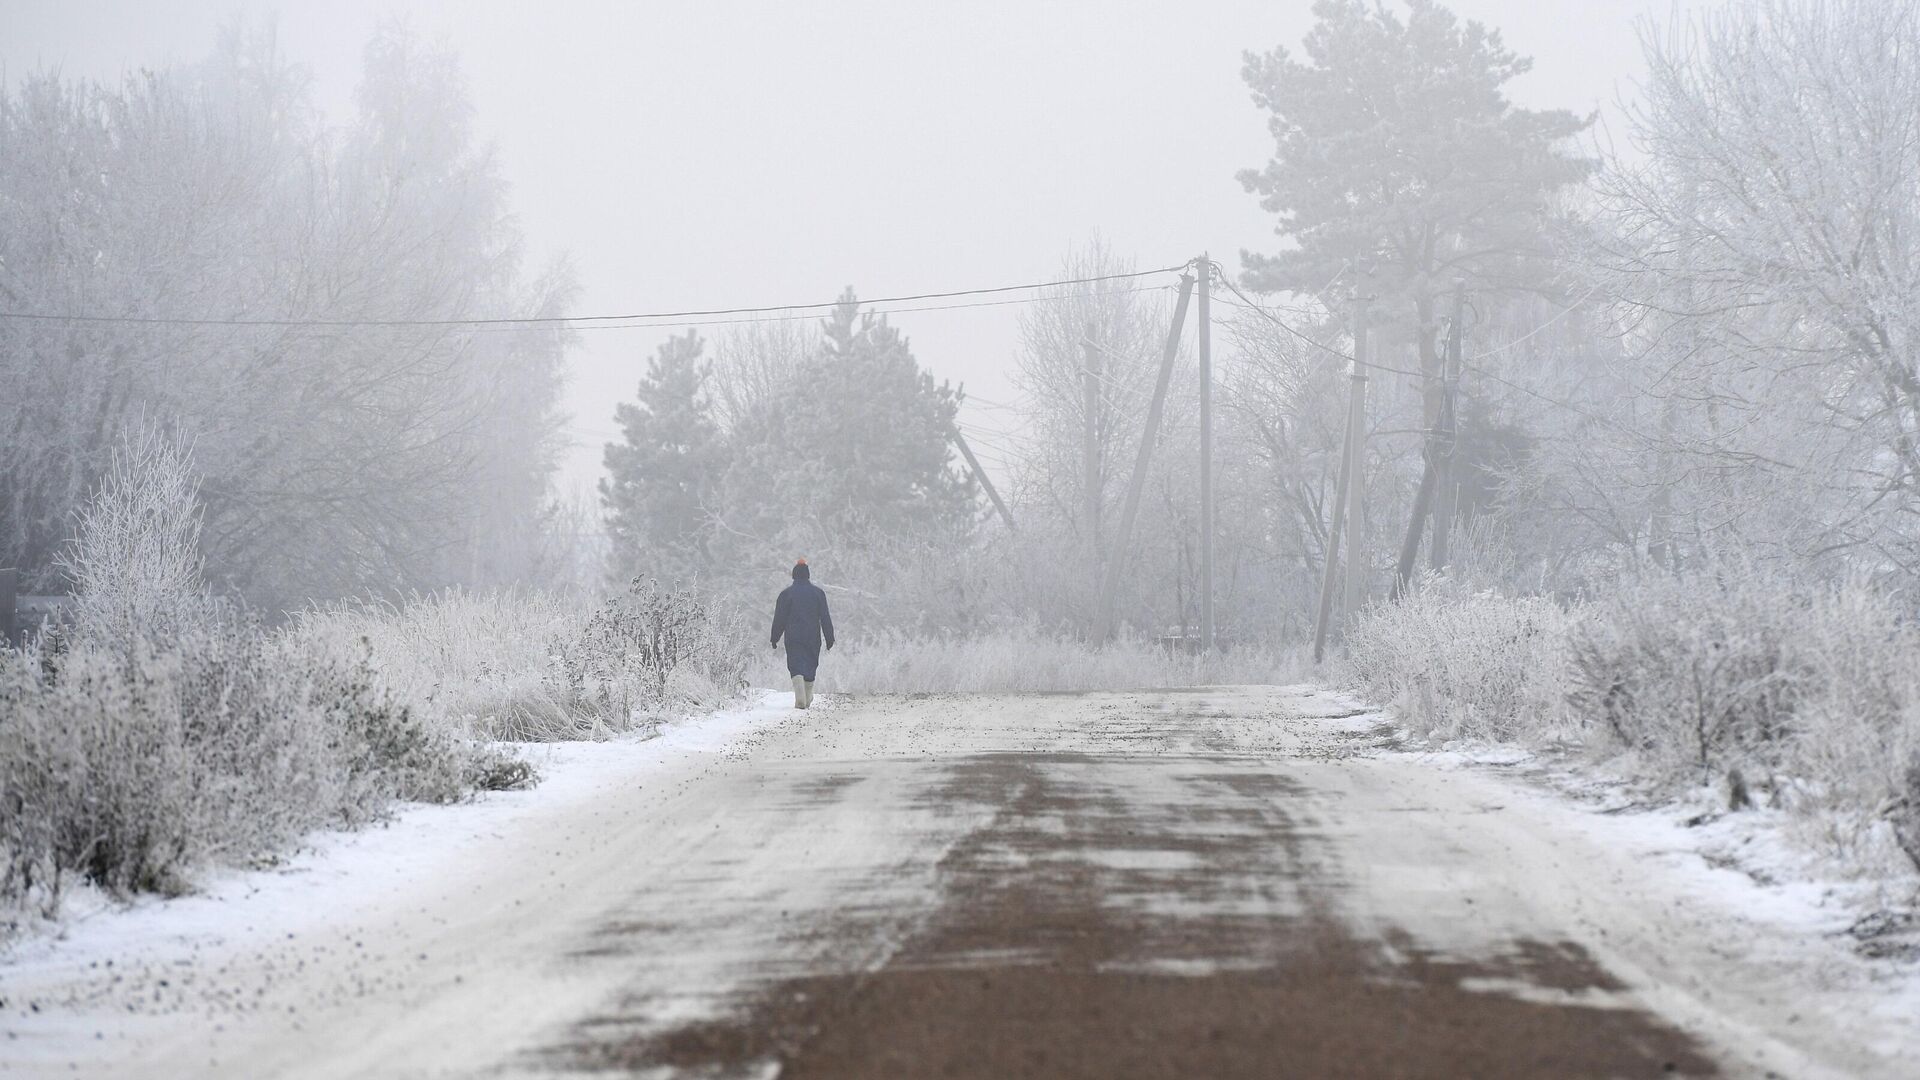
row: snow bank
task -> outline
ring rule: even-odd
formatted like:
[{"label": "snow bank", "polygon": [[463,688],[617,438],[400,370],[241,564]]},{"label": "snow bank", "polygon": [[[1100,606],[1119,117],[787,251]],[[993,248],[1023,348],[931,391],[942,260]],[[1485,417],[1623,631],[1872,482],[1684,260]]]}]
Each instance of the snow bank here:
[{"label": "snow bank", "polygon": [[600,742],[549,743],[527,748],[524,755],[540,770],[541,782],[530,790],[484,793],[464,803],[447,806],[409,805],[382,823],[358,831],[315,834],[300,851],[269,870],[210,870],[195,894],[170,899],[145,896],[120,904],[98,890],[76,890],[59,920],[35,928],[0,957],[0,968],[14,978],[41,967],[71,968],[137,957],[148,951],[182,945],[245,947],[249,942],[302,936],[352,921],[364,909],[399,900],[453,874],[470,859],[475,841],[506,833],[527,818],[591,800],[614,786],[641,782],[653,772],[693,757],[725,753],[767,723],[790,713],[790,699],[776,691],[755,690],[743,707],[662,724],[655,736],[627,735]]}]

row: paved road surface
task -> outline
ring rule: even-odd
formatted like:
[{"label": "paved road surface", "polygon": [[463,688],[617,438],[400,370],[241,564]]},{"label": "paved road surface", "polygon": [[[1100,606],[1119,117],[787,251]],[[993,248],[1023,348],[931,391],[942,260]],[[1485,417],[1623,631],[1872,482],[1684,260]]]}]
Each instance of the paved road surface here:
[{"label": "paved road surface", "polygon": [[1311,691],[1242,688],[1158,693],[875,698],[769,719],[726,750],[628,780],[487,841],[459,870],[317,935],[107,971],[69,972],[14,991],[57,1000],[70,1037],[109,1022],[97,1040],[57,1048],[32,1030],[12,1073],[185,1075],[336,1076],[1150,1077],[1840,1075],[1891,1068],[1840,1037],[1783,1043],[1791,982],[1723,985],[1726,948],[1640,882],[1632,864],[1509,805],[1505,781],[1379,750],[1383,736],[1339,698]]}]

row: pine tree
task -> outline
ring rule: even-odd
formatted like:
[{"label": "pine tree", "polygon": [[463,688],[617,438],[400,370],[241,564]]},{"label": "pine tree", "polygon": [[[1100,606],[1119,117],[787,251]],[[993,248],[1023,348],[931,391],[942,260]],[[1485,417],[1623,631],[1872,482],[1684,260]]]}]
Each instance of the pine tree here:
[{"label": "pine tree", "polygon": [[1592,122],[1565,111],[1533,111],[1512,107],[1502,86],[1532,66],[1505,46],[1499,33],[1471,20],[1463,24],[1435,0],[1408,0],[1405,21],[1384,5],[1357,0],[1317,0],[1315,25],[1304,41],[1304,63],[1282,49],[1246,56],[1243,76],[1269,118],[1276,154],[1262,170],[1243,170],[1238,178],[1279,219],[1276,231],[1290,243],[1277,254],[1244,253],[1247,282],[1260,289],[1320,293],[1334,281],[1368,277],[1377,317],[1417,339],[1424,371],[1434,369],[1435,297],[1461,279],[1477,290],[1540,287],[1550,278],[1544,229],[1552,195],[1589,174],[1595,163],[1567,152],[1563,145]]},{"label": "pine tree", "polygon": [[951,449],[960,396],[920,368],[905,338],[882,317],[863,315],[850,288],[823,325],[824,342],[818,356],[799,366],[786,393],[741,422],[735,434],[736,453],[728,486],[727,508],[736,532],[801,550],[866,549],[898,541],[949,540],[962,536],[975,518],[976,494],[972,480],[953,469]]},{"label": "pine tree", "polygon": [[643,573],[676,582],[706,572],[711,567],[710,520],[717,485],[726,465],[726,448],[706,391],[711,368],[702,360],[703,344],[694,330],[684,336],[669,338],[650,359],[634,403],[620,403],[615,415],[625,441],[607,444],[604,457],[607,475],[600,483],[601,501],[607,512],[614,572],[622,579]]}]

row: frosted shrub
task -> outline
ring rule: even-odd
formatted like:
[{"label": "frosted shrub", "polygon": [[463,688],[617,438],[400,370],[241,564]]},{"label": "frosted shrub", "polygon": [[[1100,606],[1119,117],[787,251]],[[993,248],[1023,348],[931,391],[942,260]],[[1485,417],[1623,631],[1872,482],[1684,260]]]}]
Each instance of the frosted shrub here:
[{"label": "frosted shrub", "polygon": [[1548,732],[1562,726],[1568,673],[1566,630],[1571,615],[1550,598],[1505,596],[1490,590],[1472,591],[1437,576],[1398,602],[1370,607],[1346,632],[1346,677],[1360,694],[1379,703],[1394,703],[1415,727],[1446,737],[1507,738]]},{"label": "frosted shrub", "polygon": [[[565,648],[553,677],[560,690],[556,695],[581,719],[622,726],[633,722],[637,714],[669,706],[678,695],[734,694],[745,685],[744,639],[718,615],[708,601],[692,588],[666,588],[651,579],[636,578],[623,590],[606,601]],[[690,704],[713,704],[718,702],[686,701]]]},{"label": "frosted shrub", "polygon": [[454,590],[410,599],[404,604],[342,604],[300,614],[293,633],[314,647],[338,652],[363,651],[384,686],[415,710],[449,729],[492,738],[575,738],[576,721],[558,694],[554,673],[566,644],[581,633],[591,610],[584,601],[560,594],[512,591],[480,594]]},{"label": "frosted shrub", "polygon": [[65,882],[78,876],[116,892],[180,890],[193,866],[208,859],[245,860],[270,854],[316,826],[364,823],[396,800],[448,801],[473,788],[515,785],[530,779],[526,767],[429,720],[382,687],[363,651],[269,630],[207,595],[199,582],[193,489],[183,458],[158,442],[136,442],[120,456],[85,516],[65,563],[78,588],[73,618],[23,652],[0,650],[0,899],[56,906]]},{"label": "frosted shrub", "polygon": [[1813,590],[1806,598],[1802,618],[1786,635],[1793,666],[1800,674],[1786,736],[1785,758],[1793,772],[1813,782],[1802,794],[1808,801],[1867,809],[1903,792],[1915,777],[1911,770],[1920,764],[1920,662],[1920,630],[1899,615],[1881,592],[1859,582]]},{"label": "frosted shrub", "polygon": [[118,444],[99,488],[78,515],[76,536],[56,561],[73,585],[75,599],[71,624],[99,641],[128,645],[138,636],[164,635],[199,618],[206,603],[199,546],[200,518],[197,483],[188,454],[151,427],[142,427]]},{"label": "frosted shrub", "polygon": [[165,643],[143,638],[112,651],[81,638],[57,649],[5,655],[0,661],[0,791],[0,850],[7,861],[0,894],[56,902],[64,879],[75,875],[117,892],[180,890],[192,865],[211,857],[244,860],[270,854],[316,826],[359,824],[379,814],[394,799],[450,801],[475,786],[512,778],[512,766],[424,721],[378,689],[363,664],[288,647],[245,620],[229,615],[189,627]]},{"label": "frosted shrub", "polygon": [[1810,592],[1789,582],[1742,569],[1677,576],[1657,575],[1624,581],[1575,626],[1571,644],[1576,674],[1572,699],[1577,713],[1601,735],[1641,755],[1658,775],[1705,783],[1738,764],[1775,772],[1788,750],[1794,711],[1814,676],[1809,646],[1815,636],[1842,629],[1833,619],[1821,620]]},{"label": "frosted shrub", "polygon": [[482,737],[520,741],[591,739],[626,730],[664,711],[721,706],[744,688],[745,647],[754,638],[700,593],[641,580],[597,606],[578,596],[535,591],[480,594],[456,591],[416,597],[403,604],[347,604],[301,614],[294,634],[302,640],[330,650],[364,649],[382,685],[442,727]]},{"label": "frosted shrub", "polygon": [[1573,627],[1571,645],[1576,675],[1570,703],[1599,746],[1627,749],[1651,779],[1675,787],[1722,783],[1733,806],[1758,798],[1807,815],[1823,847],[1870,864],[1890,840],[1920,865],[1920,818],[1912,815],[1920,773],[1920,633],[1878,590],[1863,582],[1817,583],[1768,567],[1730,561],[1681,576],[1663,574],[1624,582]]},{"label": "frosted shrub", "polygon": [[[1896,842],[1915,867],[1920,867],[1920,747],[1916,747],[1907,757],[1907,764],[1899,792],[1889,810],[1889,817]],[[1910,719],[1909,731],[1919,730]]]}]

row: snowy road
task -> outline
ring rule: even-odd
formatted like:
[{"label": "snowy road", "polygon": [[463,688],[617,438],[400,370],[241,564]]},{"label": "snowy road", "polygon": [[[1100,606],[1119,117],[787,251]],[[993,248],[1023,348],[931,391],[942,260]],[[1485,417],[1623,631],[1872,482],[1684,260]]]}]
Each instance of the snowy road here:
[{"label": "snowy road", "polygon": [[1608,832],[1609,822],[1487,771],[1382,750],[1374,719],[1311,689],[1242,688],[1156,693],[875,698],[799,713],[767,706],[643,743],[564,750],[546,789],[409,815],[280,873],[243,875],[201,897],[81,923],[68,941],[33,945],[0,969],[0,1076],[544,1076],[576,1074],[825,1077],[1393,1076],[1898,1075],[1920,1043],[1913,1018],[1861,1008],[1860,975],[1839,945],[1758,916]]}]

